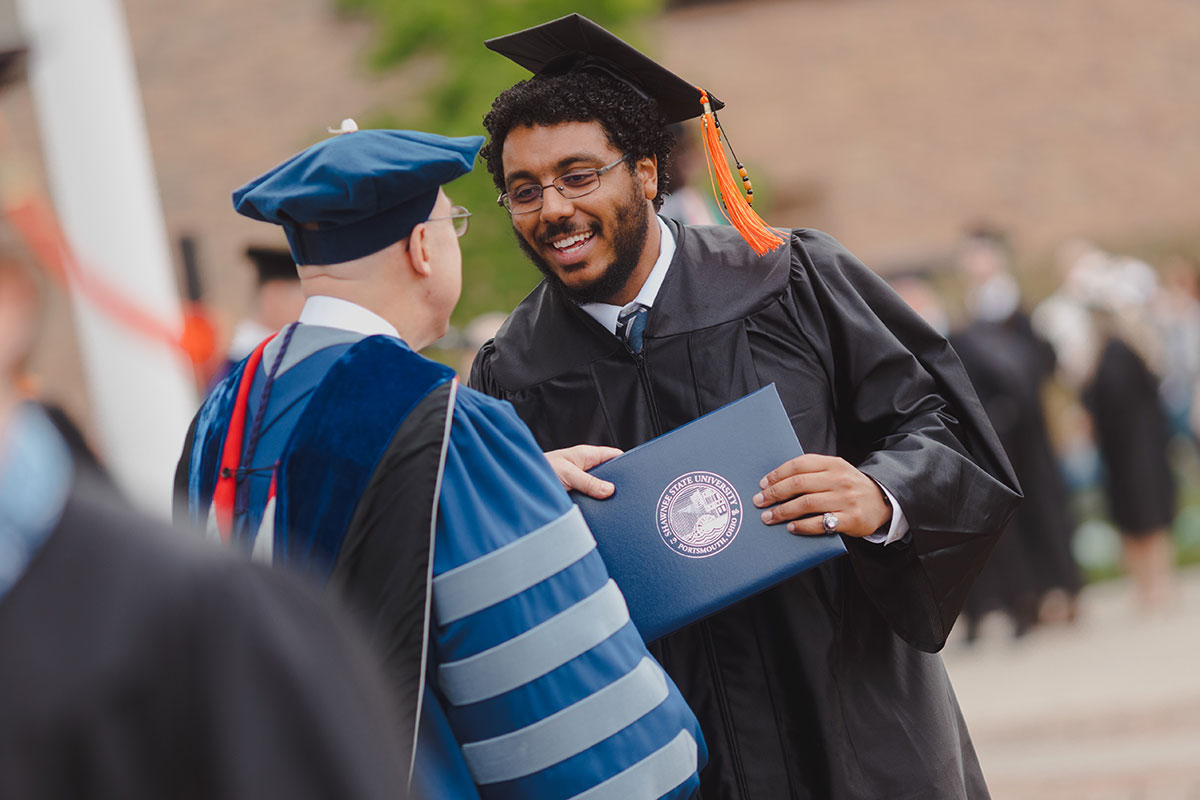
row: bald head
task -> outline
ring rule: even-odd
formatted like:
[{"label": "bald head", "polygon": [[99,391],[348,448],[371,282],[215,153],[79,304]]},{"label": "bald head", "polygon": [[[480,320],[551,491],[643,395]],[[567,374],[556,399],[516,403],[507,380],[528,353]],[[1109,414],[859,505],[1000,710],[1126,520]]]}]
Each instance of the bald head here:
[{"label": "bald head", "polygon": [[429,219],[416,225],[408,237],[363,257],[335,264],[316,266],[300,265],[298,269],[305,297],[320,295],[340,298],[367,308],[391,323],[410,346],[418,351],[444,335],[452,312],[461,292],[461,254],[451,215],[451,202],[444,192],[440,191]]}]

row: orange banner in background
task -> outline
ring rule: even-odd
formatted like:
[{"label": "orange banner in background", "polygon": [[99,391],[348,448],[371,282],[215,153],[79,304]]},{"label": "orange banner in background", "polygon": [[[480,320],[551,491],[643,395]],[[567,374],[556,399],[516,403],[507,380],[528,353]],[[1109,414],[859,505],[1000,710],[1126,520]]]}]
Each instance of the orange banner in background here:
[{"label": "orange banner in background", "polygon": [[57,281],[72,291],[77,291],[104,314],[143,337],[163,342],[174,348],[189,359],[195,369],[199,370],[210,361],[215,348],[215,331],[206,311],[199,303],[189,303],[184,306],[182,329],[176,328],[142,308],[105,282],[93,271],[83,266],[70,246],[56,218],[44,202],[35,196],[30,196],[6,204],[4,211],[38,263]]}]

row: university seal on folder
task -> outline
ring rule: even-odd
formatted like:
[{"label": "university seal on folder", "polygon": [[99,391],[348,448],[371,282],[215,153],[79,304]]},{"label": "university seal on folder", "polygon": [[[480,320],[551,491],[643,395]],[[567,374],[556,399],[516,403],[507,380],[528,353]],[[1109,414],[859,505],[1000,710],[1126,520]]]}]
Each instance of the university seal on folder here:
[{"label": "university seal on folder", "polygon": [[681,475],[664,490],[658,504],[658,528],[664,542],[674,551],[689,558],[704,558],[717,554],[730,544],[740,529],[742,512],[741,498],[731,484],[721,476],[713,472],[697,471]]},{"label": "university seal on folder", "polygon": [[645,640],[651,641],[768,588],[808,568],[846,551],[838,535],[794,536],[782,526],[765,526],[749,500],[759,489],[759,480],[778,465],[803,453],[773,383],[595,468],[591,473],[614,483],[616,491],[608,500],[596,500],[577,493],[571,494],[587,520],[609,571],[625,595],[632,619]]}]

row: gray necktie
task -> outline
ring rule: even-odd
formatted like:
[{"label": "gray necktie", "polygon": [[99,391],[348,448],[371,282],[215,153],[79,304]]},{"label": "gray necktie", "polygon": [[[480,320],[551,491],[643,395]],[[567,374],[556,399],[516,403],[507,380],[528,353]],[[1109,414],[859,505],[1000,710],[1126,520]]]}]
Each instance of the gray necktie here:
[{"label": "gray necktie", "polygon": [[637,354],[641,352],[643,345],[643,334],[650,309],[642,304],[636,303],[622,311],[617,319],[616,335],[623,340],[631,353]]}]

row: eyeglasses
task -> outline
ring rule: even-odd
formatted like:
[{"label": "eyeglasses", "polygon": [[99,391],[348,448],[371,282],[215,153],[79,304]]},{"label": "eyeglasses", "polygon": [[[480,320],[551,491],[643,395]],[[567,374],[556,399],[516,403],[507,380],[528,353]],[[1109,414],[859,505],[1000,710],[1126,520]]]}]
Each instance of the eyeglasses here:
[{"label": "eyeglasses", "polygon": [[453,206],[449,215],[428,217],[427,221],[433,221],[446,219],[453,220],[455,235],[460,238],[468,231],[469,225],[469,220],[472,215],[465,207],[456,205]]},{"label": "eyeglasses", "polygon": [[577,170],[572,171],[560,176],[551,183],[546,185],[529,184],[501,194],[496,201],[513,215],[531,213],[542,209],[544,204],[543,193],[545,188],[554,187],[565,199],[575,199],[595,191],[600,185],[600,178],[626,159],[625,155],[615,161],[602,167]]}]

